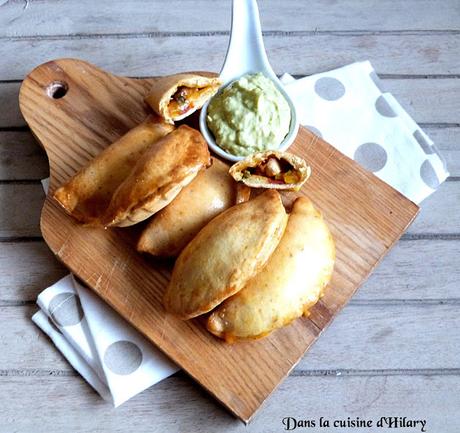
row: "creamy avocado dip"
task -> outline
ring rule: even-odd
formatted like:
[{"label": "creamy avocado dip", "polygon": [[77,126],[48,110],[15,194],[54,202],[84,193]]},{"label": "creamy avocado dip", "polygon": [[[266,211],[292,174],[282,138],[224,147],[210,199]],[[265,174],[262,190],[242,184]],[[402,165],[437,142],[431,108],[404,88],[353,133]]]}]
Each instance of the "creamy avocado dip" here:
[{"label": "creamy avocado dip", "polygon": [[271,80],[261,73],[245,75],[227,87],[223,91],[212,98],[207,109],[207,125],[214,135],[217,145],[233,155],[244,156],[270,149],[276,149],[289,131],[291,116],[289,104]]}]

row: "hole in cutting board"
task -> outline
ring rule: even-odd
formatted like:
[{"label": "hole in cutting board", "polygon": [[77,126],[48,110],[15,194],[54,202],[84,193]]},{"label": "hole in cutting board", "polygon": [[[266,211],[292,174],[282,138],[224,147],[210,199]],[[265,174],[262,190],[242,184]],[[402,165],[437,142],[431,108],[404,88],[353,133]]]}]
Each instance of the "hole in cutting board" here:
[{"label": "hole in cutting board", "polygon": [[47,89],[47,93],[49,97],[55,99],[59,99],[65,96],[68,90],[68,84],[62,81],[55,81],[48,85]]}]

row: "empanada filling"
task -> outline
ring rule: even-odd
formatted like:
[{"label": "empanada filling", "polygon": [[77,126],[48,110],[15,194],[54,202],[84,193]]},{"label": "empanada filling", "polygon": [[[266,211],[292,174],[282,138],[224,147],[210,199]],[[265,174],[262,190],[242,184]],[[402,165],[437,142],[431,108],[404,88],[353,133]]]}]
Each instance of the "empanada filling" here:
[{"label": "empanada filling", "polygon": [[169,113],[172,118],[180,116],[184,114],[188,111],[194,108],[196,101],[200,99],[203,94],[210,90],[209,86],[200,88],[195,88],[184,86],[179,86],[176,91],[171,98],[168,107]]},{"label": "empanada filling", "polygon": [[243,179],[258,177],[262,178],[263,181],[275,184],[293,184],[297,183],[301,180],[301,176],[289,162],[283,159],[278,159],[272,156],[261,162],[255,167],[248,167],[243,172]]}]

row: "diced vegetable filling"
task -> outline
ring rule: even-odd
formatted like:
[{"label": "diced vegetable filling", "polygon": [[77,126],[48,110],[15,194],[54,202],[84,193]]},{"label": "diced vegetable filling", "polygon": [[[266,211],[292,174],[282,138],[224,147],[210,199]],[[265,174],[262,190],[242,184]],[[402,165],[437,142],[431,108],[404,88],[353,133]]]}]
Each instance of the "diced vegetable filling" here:
[{"label": "diced vegetable filling", "polygon": [[290,163],[284,160],[281,160],[271,157],[264,161],[256,167],[248,167],[243,173],[243,177],[246,178],[253,176],[258,176],[262,177],[268,182],[276,184],[294,184],[300,181],[299,175]]},{"label": "diced vegetable filling", "polygon": [[177,117],[185,113],[194,107],[194,103],[200,96],[202,92],[206,90],[206,88],[193,88],[185,86],[180,86],[173,95],[170,102],[168,107],[170,115],[173,118]]}]

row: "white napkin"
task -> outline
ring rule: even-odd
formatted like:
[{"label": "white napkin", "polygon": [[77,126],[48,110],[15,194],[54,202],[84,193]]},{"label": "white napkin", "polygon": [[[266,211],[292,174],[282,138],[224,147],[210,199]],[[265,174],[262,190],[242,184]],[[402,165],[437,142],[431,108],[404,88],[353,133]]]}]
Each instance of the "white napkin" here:
[{"label": "white napkin", "polygon": [[31,319],[47,334],[70,363],[104,399],[113,403],[116,407],[145,389],[178,371],[178,367],[170,361],[137,331],[93,293],[78,282],[72,275],[68,275],[45,290],[38,296],[37,303],[40,309]]},{"label": "white napkin", "polygon": [[[301,123],[345,154],[352,158],[412,200],[418,203],[434,191],[448,176],[444,161],[430,139],[401,107],[391,94],[382,92],[378,77],[369,62],[353,63],[342,68],[296,80],[286,73],[281,79],[296,105]],[[71,364],[102,397],[117,406],[143,390],[177,371],[178,367],[170,362],[130,325],[95,295],[69,275],[41,293],[37,300],[40,310],[31,318],[50,338]],[[46,192],[48,188],[46,179],[43,183]]]},{"label": "white napkin", "polygon": [[415,203],[419,203],[436,189],[449,175],[444,161],[431,140],[405,111],[390,93],[384,93],[379,79],[370,62],[366,61],[351,64],[341,68],[296,80],[286,73],[281,79],[296,106],[300,123],[399,191]]}]

